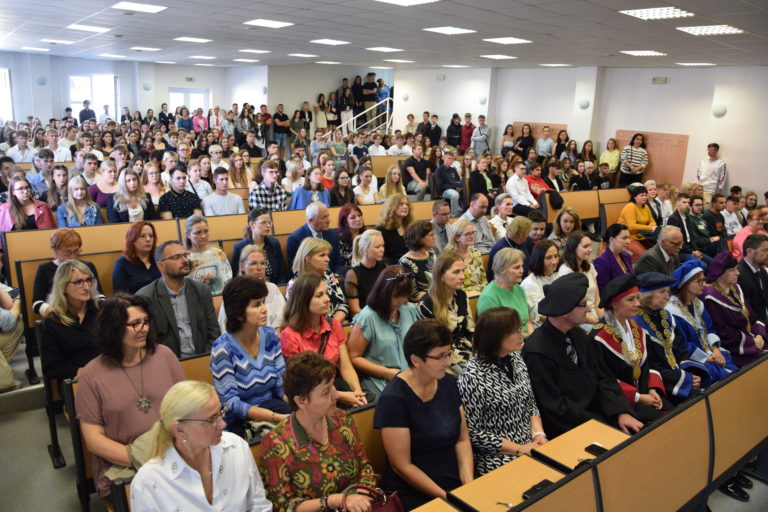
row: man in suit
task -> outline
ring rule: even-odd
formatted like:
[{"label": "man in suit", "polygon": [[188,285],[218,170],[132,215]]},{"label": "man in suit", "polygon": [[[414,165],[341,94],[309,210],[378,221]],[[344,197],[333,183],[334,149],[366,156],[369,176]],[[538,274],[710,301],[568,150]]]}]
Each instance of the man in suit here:
[{"label": "man in suit", "polygon": [[701,251],[698,247],[694,236],[695,228],[689,215],[690,201],[690,196],[686,193],[679,193],[676,199],[675,206],[675,210],[670,216],[667,221],[667,225],[678,227],[683,235],[683,246],[679,255],[681,262],[685,262],[692,259],[698,259],[708,265],[712,258]]},{"label": "man in suit", "polygon": [[160,278],[139,290],[136,294],[148,299],[154,318],[154,326],[159,342],[171,348],[178,357],[183,358],[210,352],[213,341],[220,335],[220,331],[213,305],[210,288],[203,283],[185,278],[190,273],[189,254],[179,241],[172,240],[161,243],[156,249],[155,258],[161,274]]},{"label": "man in suit", "polygon": [[759,320],[765,324],[768,319],[768,273],[764,267],[768,262],[768,236],[760,234],[753,234],[746,238],[743,245],[744,256],[737,266],[739,272],[738,283],[742,290],[745,298]]},{"label": "man in suit", "polygon": [[638,275],[648,272],[657,272],[671,276],[674,270],[680,266],[680,261],[679,254],[684,244],[684,239],[681,231],[678,227],[669,225],[663,227],[660,232],[657,244],[643,254],[638,260],[635,266],[635,274]]},{"label": "man in suit", "polygon": [[306,238],[311,237],[320,238],[330,243],[333,249],[331,255],[330,268],[332,271],[343,275],[344,271],[343,264],[339,250],[338,237],[335,229],[329,229],[330,221],[330,213],[328,208],[321,202],[317,201],[309,204],[306,208],[306,219],[307,223],[296,230],[290,235],[287,241],[287,261],[289,268],[292,268],[295,256],[302,241]]}]

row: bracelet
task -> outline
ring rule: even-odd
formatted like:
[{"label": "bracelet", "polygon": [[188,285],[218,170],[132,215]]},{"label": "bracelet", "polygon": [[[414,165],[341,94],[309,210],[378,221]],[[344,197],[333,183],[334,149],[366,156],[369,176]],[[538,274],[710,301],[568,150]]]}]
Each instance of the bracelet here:
[{"label": "bracelet", "polygon": [[326,512],[329,510],[328,505],[328,497],[324,494],[320,499],[320,511],[322,512]]},{"label": "bracelet", "polygon": [[276,412],[272,411],[271,418],[271,422],[275,423],[274,422],[275,420],[275,413]]},{"label": "bracelet", "polygon": [[534,439],[539,436],[544,436],[542,437],[546,438],[546,434],[542,431],[532,432],[532,439]]}]

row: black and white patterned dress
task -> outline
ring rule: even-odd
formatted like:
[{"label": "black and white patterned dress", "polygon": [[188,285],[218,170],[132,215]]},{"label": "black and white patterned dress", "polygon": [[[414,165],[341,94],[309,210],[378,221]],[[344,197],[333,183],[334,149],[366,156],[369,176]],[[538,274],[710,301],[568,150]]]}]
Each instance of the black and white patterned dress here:
[{"label": "black and white patterned dress", "polygon": [[532,390],[526,366],[520,353],[516,352],[509,355],[497,362],[489,362],[477,357],[471,359],[458,379],[459,391],[464,405],[466,418],[474,455],[475,473],[478,477],[495,469],[516,458],[511,455],[503,455],[499,453],[504,438],[518,444],[526,444],[532,441],[530,420],[532,416],[540,416]]}]

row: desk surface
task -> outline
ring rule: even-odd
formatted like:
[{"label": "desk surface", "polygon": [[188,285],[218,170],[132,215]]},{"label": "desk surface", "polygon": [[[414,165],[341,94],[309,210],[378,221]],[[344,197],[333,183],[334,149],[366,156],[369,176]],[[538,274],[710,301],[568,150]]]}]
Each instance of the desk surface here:
[{"label": "desk surface", "polygon": [[590,420],[575,428],[536,448],[538,452],[572,469],[583,459],[591,459],[596,457],[586,452],[585,448],[593,443],[597,443],[610,450],[630,437],[621,431],[595,420]]},{"label": "desk surface", "polygon": [[471,482],[453,491],[451,493],[479,511],[506,512],[507,508],[496,503],[499,501],[513,505],[523,502],[522,494],[531,487],[544,479],[548,479],[554,483],[563,478],[563,474],[527,456],[522,456]]},{"label": "desk surface", "polygon": [[456,512],[458,510],[441,498],[436,498],[431,501],[413,510],[413,512]]}]

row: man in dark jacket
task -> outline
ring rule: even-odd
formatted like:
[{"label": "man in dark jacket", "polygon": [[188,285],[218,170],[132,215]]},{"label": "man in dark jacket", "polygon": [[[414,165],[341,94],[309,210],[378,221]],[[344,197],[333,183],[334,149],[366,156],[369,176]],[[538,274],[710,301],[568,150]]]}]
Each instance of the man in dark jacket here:
[{"label": "man in dark jacket", "polygon": [[737,268],[739,272],[738,283],[742,290],[746,301],[751,307],[759,321],[765,324],[768,319],[768,273],[764,267],[768,262],[768,236],[760,234],[754,234],[747,237],[743,244],[743,259],[738,263]]}]

